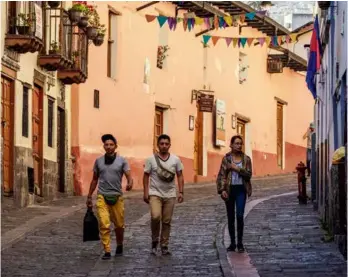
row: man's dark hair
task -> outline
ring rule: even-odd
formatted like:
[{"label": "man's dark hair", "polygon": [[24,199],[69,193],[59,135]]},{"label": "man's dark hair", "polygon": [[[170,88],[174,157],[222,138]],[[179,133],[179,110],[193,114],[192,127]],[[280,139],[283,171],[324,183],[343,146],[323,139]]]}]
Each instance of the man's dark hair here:
[{"label": "man's dark hair", "polygon": [[168,140],[170,144],[171,140],[170,137],[168,135],[164,134],[163,134],[159,136],[157,142],[158,143],[163,139]]},{"label": "man's dark hair", "polygon": [[240,135],[236,135],[232,137],[231,140],[231,144],[233,144],[234,143],[236,139],[240,139],[243,143],[243,139]]},{"label": "man's dark hair", "polygon": [[101,139],[104,144],[107,140],[112,140],[116,145],[117,143],[117,141],[115,137],[111,134],[104,134],[101,138]]}]

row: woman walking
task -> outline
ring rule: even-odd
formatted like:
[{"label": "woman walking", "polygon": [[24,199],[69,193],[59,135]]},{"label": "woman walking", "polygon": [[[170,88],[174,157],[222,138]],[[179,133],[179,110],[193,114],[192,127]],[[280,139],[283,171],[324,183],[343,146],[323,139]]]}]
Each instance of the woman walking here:
[{"label": "woman walking", "polygon": [[[252,175],[252,166],[250,157],[244,154],[242,150],[243,140],[241,136],[237,135],[232,137],[230,145],[231,151],[225,155],[222,161],[217,180],[217,186],[218,192],[225,202],[227,211],[229,232],[231,243],[227,250],[228,251],[235,251],[237,249],[240,253],[244,252],[243,240],[244,218],[244,212],[247,196],[250,197],[252,192],[251,182],[250,182]],[[237,217],[237,246],[235,240],[235,210]]]}]

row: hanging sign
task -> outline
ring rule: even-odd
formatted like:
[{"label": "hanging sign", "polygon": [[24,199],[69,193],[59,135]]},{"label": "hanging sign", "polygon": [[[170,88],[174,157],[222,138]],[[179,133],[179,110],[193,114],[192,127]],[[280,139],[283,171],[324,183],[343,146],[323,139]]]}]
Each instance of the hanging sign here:
[{"label": "hanging sign", "polygon": [[226,134],[226,120],[225,115],[226,117],[226,111],[225,102],[222,100],[217,99],[216,102],[216,120],[215,124],[216,128],[215,133],[215,145],[218,146],[225,146]]},{"label": "hanging sign", "polygon": [[203,94],[203,92],[200,96],[199,101],[199,111],[202,112],[208,112],[212,113],[213,112],[214,100],[214,95]]}]

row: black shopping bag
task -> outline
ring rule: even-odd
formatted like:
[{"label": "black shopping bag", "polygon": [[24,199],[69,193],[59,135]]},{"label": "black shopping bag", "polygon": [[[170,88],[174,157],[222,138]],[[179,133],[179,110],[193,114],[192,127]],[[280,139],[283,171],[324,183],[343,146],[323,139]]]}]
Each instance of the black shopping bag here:
[{"label": "black shopping bag", "polygon": [[84,242],[89,241],[98,241],[100,240],[99,235],[99,228],[98,221],[96,217],[93,212],[92,208],[88,208],[84,218],[83,227],[83,240]]}]

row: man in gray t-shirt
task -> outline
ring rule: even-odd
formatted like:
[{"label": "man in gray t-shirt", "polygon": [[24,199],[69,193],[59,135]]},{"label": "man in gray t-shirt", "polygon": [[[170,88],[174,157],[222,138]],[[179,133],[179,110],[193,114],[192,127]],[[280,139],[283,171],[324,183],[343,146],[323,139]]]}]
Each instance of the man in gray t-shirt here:
[{"label": "man in gray t-shirt", "polygon": [[178,202],[183,203],[183,190],[184,186],[183,169],[183,165],[178,157],[169,153],[170,143],[170,137],[166,135],[161,135],[158,139],[158,145],[159,153],[154,155],[147,159],[145,163],[143,183],[144,185],[144,201],[150,205],[151,215],[152,245],[152,254],[156,254],[159,241],[160,231],[162,229],[160,243],[163,256],[170,254],[168,248],[170,233],[171,221],[176,200],[176,194],[175,177],[171,180],[162,180],[159,170],[161,168],[171,172],[174,177],[177,175],[179,191]]},{"label": "man in gray t-shirt", "polygon": [[110,134],[102,135],[102,141],[103,141],[106,154],[96,159],[93,171],[93,178],[91,183],[87,201],[87,205],[90,209],[93,205],[92,200],[92,195],[98,184],[97,200],[96,204],[99,223],[100,234],[105,253],[103,259],[111,259],[111,250],[110,223],[113,222],[115,229],[117,244],[116,255],[121,255],[123,251],[124,223],[124,203],[122,189],[122,181],[123,175],[125,175],[128,183],[126,189],[129,192],[132,188],[133,184],[128,163],[125,158],[121,157],[116,153],[117,143],[116,139]]}]

